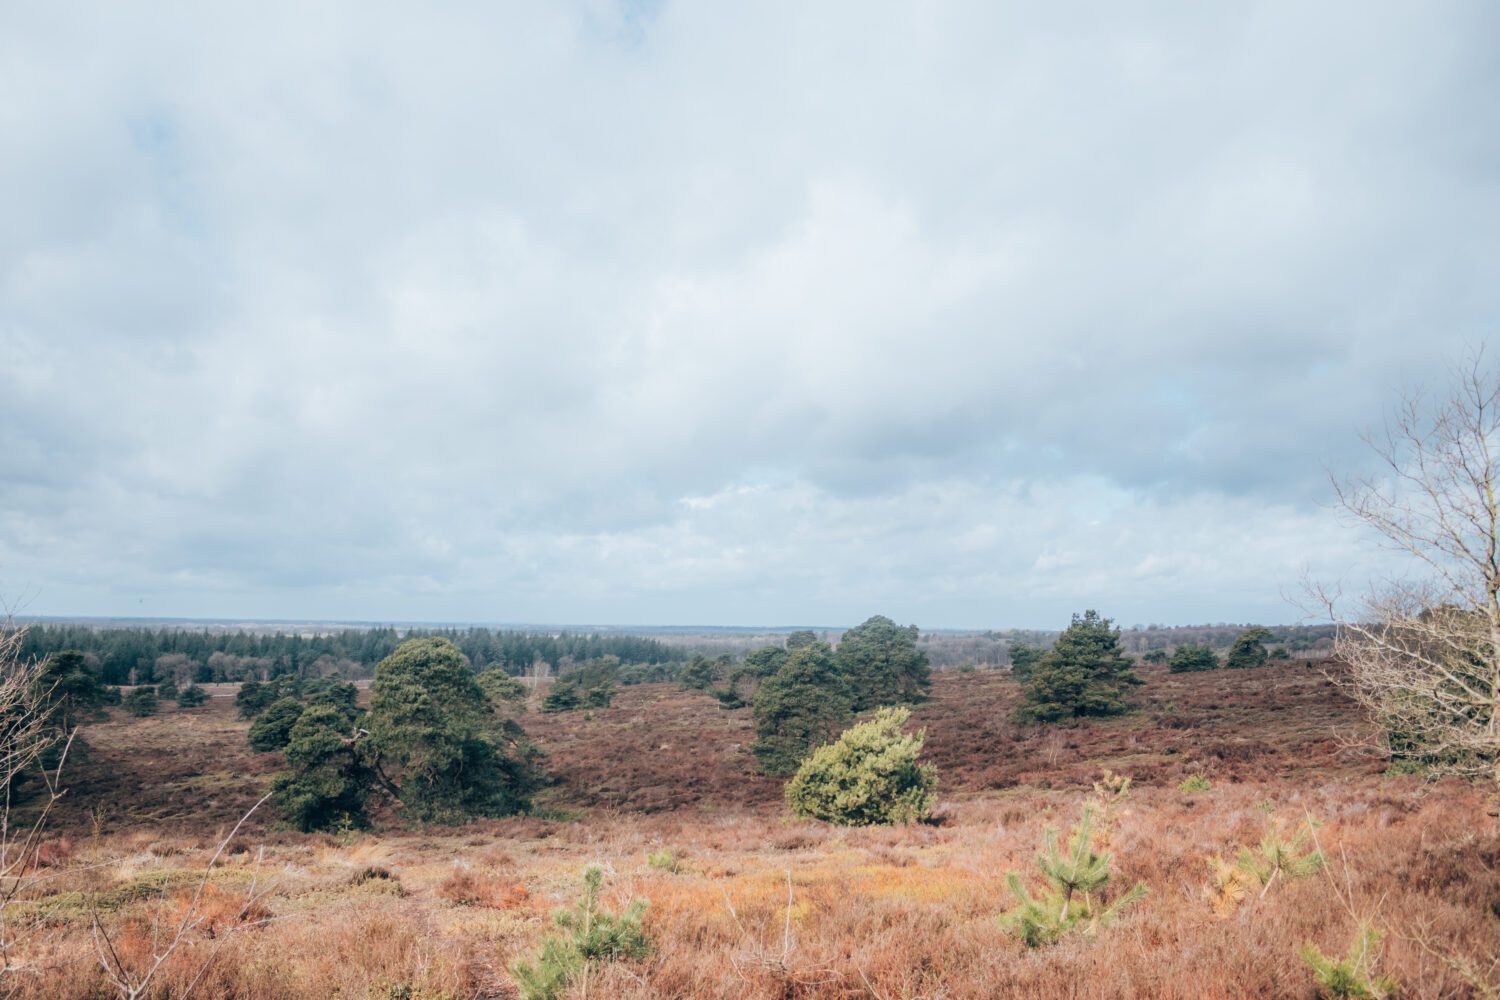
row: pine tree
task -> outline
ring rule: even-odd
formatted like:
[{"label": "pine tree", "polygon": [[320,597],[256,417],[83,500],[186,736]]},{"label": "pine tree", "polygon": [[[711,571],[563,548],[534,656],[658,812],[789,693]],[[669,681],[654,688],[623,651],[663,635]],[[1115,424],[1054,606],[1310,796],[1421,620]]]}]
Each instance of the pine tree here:
[{"label": "pine tree", "polygon": [[1226,658],[1226,667],[1233,669],[1242,669],[1264,666],[1270,657],[1264,642],[1272,636],[1266,628],[1255,627],[1246,631],[1237,637]]},{"label": "pine tree", "polygon": [[1059,850],[1056,831],[1048,827],[1044,834],[1045,848],[1037,855],[1037,867],[1047,883],[1047,889],[1039,896],[1034,897],[1028,893],[1018,873],[1008,873],[1008,883],[1020,906],[1000,918],[1002,923],[1032,948],[1052,943],[1068,933],[1090,933],[1117,920],[1123,911],[1148,894],[1142,882],[1110,903],[1094,897],[1102,894],[1111,876],[1112,856],[1107,852],[1096,852],[1094,848],[1093,811],[1085,807],[1081,820],[1070,834],[1065,851]]},{"label": "pine tree", "polygon": [[587,975],[591,966],[601,962],[643,959],[650,953],[651,944],[640,925],[646,903],[642,900],[633,900],[622,914],[613,914],[600,908],[599,901],[604,872],[597,865],[585,869],[583,895],[573,910],[559,910],[553,920],[564,933],[545,938],[534,963],[518,962],[512,967],[512,974],[523,1000],[556,1000],[571,983]]},{"label": "pine tree", "polygon": [[1169,671],[1174,673],[1207,671],[1217,669],[1220,664],[1212,649],[1206,645],[1184,644],[1175,649],[1169,661]]},{"label": "pine tree", "polygon": [[1278,878],[1288,880],[1305,877],[1321,871],[1325,864],[1324,856],[1316,847],[1307,848],[1312,832],[1310,825],[1305,825],[1291,838],[1284,837],[1273,815],[1268,817],[1268,828],[1259,845],[1254,849],[1247,847],[1240,849],[1235,867],[1261,887],[1260,895],[1264,897]]},{"label": "pine tree", "polygon": [[841,730],[851,717],[851,695],[828,644],[818,641],[793,650],[778,672],[761,684],[754,698],[757,739],[752,748],[763,774],[781,775],[792,774],[813,748],[829,740]]},{"label": "pine tree", "polygon": [[377,666],[370,708],[363,723],[370,735],[358,745],[362,758],[381,782],[397,789],[403,817],[420,822],[454,822],[477,816],[500,816],[526,810],[536,783],[535,752],[514,720],[498,720],[461,651],[449,639],[430,637],[406,641]]},{"label": "pine tree", "polygon": [[1073,717],[1111,715],[1126,712],[1125,688],[1142,682],[1132,669],[1132,661],[1119,651],[1119,631],[1112,628],[1112,621],[1089,609],[1082,616],[1075,614],[1069,628],[1062,633],[1052,648],[1036,664],[1027,680],[1023,700],[1016,713],[1017,720],[1023,722],[1053,722]]},{"label": "pine tree", "polygon": [[844,633],[837,648],[836,661],[849,686],[854,712],[861,712],[878,706],[920,701],[925,697],[931,683],[928,657],[917,648],[918,631],[915,625],[901,627],[885,616],[876,615]]},{"label": "pine tree", "polygon": [[1379,960],[1383,932],[1366,922],[1359,927],[1354,941],[1345,957],[1338,959],[1328,957],[1314,944],[1308,943],[1298,952],[1312,970],[1323,997],[1333,1000],[1356,998],[1363,1000],[1381,1000],[1394,996],[1399,988],[1398,982],[1391,976],[1378,976],[1375,970]]}]

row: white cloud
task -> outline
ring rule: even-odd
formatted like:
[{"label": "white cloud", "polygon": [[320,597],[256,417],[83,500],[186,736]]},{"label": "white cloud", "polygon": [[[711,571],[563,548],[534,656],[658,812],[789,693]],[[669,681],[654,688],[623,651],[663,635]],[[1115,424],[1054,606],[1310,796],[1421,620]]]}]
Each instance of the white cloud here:
[{"label": "white cloud", "polygon": [[1307,562],[1338,572],[1361,558],[1321,508],[1324,465],[1358,461],[1356,433],[1409,380],[1441,376],[1441,355],[1493,335],[1500,239],[1494,132],[1479,127],[1497,95],[1488,6],[1296,5],[1134,12],[955,3],[916,7],[617,5],[599,0],[574,6],[186,5],[132,11],[87,2],[12,9],[0,21],[0,242],[0,590],[36,589],[36,612],[683,621],[855,621],[873,608],[927,624],[1049,624],[1085,602],[1130,620],[1289,618],[1274,595]]}]

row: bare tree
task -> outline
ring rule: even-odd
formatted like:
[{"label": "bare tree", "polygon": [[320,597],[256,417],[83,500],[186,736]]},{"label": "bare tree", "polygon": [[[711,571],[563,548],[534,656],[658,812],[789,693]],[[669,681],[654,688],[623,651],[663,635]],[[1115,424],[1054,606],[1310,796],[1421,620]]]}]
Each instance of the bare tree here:
[{"label": "bare tree", "polygon": [[1381,434],[1364,438],[1383,462],[1380,476],[1334,483],[1342,509],[1422,567],[1419,579],[1389,583],[1367,599],[1355,615],[1341,615],[1328,592],[1317,592],[1338,630],[1334,650],[1346,687],[1380,724],[1389,751],[1418,760],[1440,772],[1492,778],[1500,788],[1500,466],[1500,370],[1485,365],[1481,352],[1474,352],[1453,374],[1453,387],[1446,395],[1430,399],[1416,393],[1404,397]]},{"label": "bare tree", "polygon": [[[14,973],[34,971],[24,954],[23,943],[36,928],[36,920],[15,919],[15,904],[51,877],[42,864],[41,851],[46,824],[52,810],[64,792],[59,781],[74,735],[59,728],[54,717],[53,692],[45,683],[41,664],[21,656],[22,630],[14,628],[8,617],[0,620],[0,985]],[[17,790],[27,776],[40,781],[35,808],[24,818],[16,808]]]}]

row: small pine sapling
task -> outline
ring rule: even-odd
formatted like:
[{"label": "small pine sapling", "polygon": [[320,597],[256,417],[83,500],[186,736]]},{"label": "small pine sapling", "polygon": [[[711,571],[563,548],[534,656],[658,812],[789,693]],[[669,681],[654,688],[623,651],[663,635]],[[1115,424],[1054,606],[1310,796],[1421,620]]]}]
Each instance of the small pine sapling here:
[{"label": "small pine sapling", "polygon": [[1216,917],[1225,918],[1234,912],[1256,886],[1254,878],[1236,865],[1215,856],[1209,856],[1208,863],[1211,880],[1204,890],[1204,896],[1213,910]]},{"label": "small pine sapling", "polygon": [[596,865],[584,870],[584,892],[574,910],[559,910],[553,919],[564,933],[549,935],[544,941],[534,963],[518,962],[512,968],[512,974],[523,1000],[557,1000],[569,984],[587,975],[594,964],[625,959],[639,960],[649,955],[651,944],[640,924],[647,903],[643,900],[633,900],[622,914],[614,914],[600,909],[599,898],[604,871]]},{"label": "small pine sapling", "polygon": [[1020,905],[1000,918],[1002,924],[1031,948],[1053,943],[1070,932],[1092,933],[1098,928],[1115,922],[1124,911],[1148,893],[1143,882],[1108,904],[1094,897],[1101,895],[1111,876],[1112,856],[1107,852],[1095,852],[1093,842],[1094,834],[1092,810],[1086,807],[1080,821],[1071,833],[1065,851],[1059,851],[1056,830],[1045,830],[1045,849],[1038,853],[1037,865],[1049,885],[1043,894],[1034,898],[1028,893],[1018,873],[1008,874],[1009,887]]},{"label": "small pine sapling", "polygon": [[1235,867],[1261,887],[1259,895],[1263,899],[1277,879],[1291,880],[1315,874],[1324,869],[1325,857],[1316,847],[1308,848],[1307,843],[1313,834],[1310,822],[1288,839],[1280,830],[1274,816],[1269,816],[1267,833],[1256,848],[1241,848]]},{"label": "small pine sapling", "polygon": [[1376,975],[1376,967],[1379,961],[1383,933],[1368,922],[1359,926],[1354,942],[1346,956],[1340,959],[1327,957],[1315,944],[1307,943],[1298,953],[1312,970],[1322,996],[1331,1000],[1344,1000],[1348,998],[1361,998],[1365,1000],[1384,1000],[1395,995],[1400,986],[1393,977]]}]

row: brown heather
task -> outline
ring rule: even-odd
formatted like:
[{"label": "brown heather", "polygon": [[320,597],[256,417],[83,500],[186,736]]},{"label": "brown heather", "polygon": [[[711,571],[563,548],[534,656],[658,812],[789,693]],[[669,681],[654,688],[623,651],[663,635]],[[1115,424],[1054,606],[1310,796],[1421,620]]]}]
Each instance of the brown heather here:
[{"label": "brown heather", "polygon": [[[1068,728],[1018,727],[1007,721],[1018,691],[1004,674],[941,675],[911,725],[927,727],[926,759],[938,767],[940,825],[844,830],[785,818],[779,783],[752,775],[749,713],[721,711],[710,696],[660,684],[622,689],[611,709],[527,718],[559,782],[543,799],[550,816],[347,837],[272,832],[269,818],[253,817],[212,875],[198,912],[207,914],[153,980],[148,996],[222,999],[513,997],[507,967],[551,930],[550,911],[573,901],[585,864],[606,865],[606,906],[619,910],[634,896],[651,900],[644,922],[656,948],[649,960],[602,967],[588,983],[588,998],[961,1000],[965,998],[1315,997],[1316,989],[1296,950],[1306,942],[1342,955],[1357,926],[1344,902],[1388,932],[1382,965],[1416,998],[1480,996],[1435,951],[1485,969],[1500,953],[1500,838],[1480,787],[1383,775],[1383,762],[1343,748],[1359,719],[1314,669],[1289,665],[1182,675],[1148,670],[1135,715]],[[93,724],[45,857],[52,877],[23,907],[47,925],[27,946],[34,973],[10,977],[9,996],[113,997],[90,940],[91,905],[127,963],[147,963],[153,944],[181,915],[215,845],[266,786],[277,758],[248,752],[230,699],[218,696],[202,709]],[[1033,952],[1006,934],[994,918],[1011,906],[1005,872],[1031,873],[1044,827],[1069,827],[1105,767],[1134,779],[1111,840],[1119,886],[1145,881],[1152,892],[1114,927]],[[1330,872],[1277,885],[1218,917],[1205,896],[1211,857],[1227,857],[1265,832],[1267,803],[1289,827],[1314,817]],[[1194,772],[1209,777],[1210,791],[1183,794],[1176,786]],[[680,870],[652,867],[648,855],[669,848]]]}]

